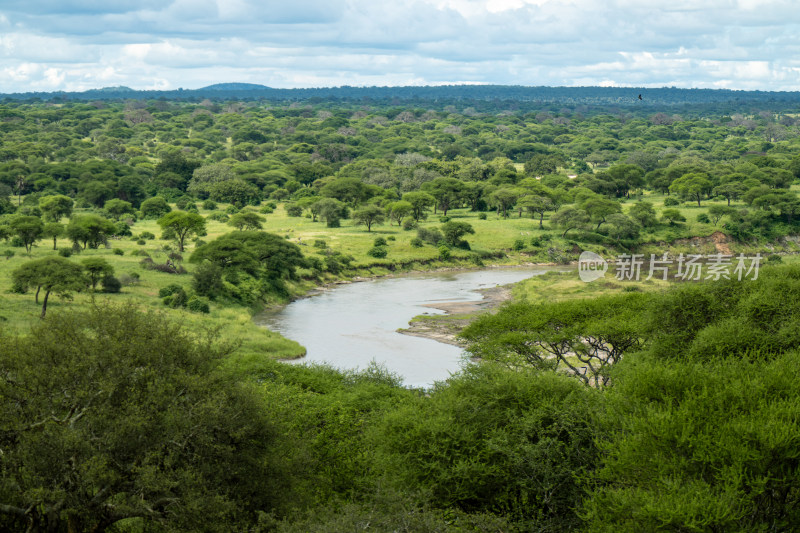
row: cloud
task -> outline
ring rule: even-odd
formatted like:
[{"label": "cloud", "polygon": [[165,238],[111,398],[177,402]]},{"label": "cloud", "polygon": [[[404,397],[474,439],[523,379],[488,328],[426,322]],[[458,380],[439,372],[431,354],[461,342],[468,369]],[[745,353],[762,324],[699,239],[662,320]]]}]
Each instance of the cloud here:
[{"label": "cloud", "polygon": [[624,85],[751,88],[800,91],[800,12],[791,0],[522,0],[325,0],[264,1],[250,0],[5,0],[0,7],[0,91],[73,90],[120,84],[138,88],[192,88],[225,81],[255,82],[280,87],[343,85],[433,84],[467,82],[531,85]]}]

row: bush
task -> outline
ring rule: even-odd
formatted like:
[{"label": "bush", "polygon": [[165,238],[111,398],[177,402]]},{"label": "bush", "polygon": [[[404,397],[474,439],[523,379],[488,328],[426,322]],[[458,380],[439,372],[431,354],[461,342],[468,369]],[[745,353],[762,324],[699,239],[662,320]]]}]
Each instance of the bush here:
[{"label": "bush", "polygon": [[102,292],[107,293],[119,293],[121,289],[122,285],[121,281],[117,278],[113,276],[106,276],[101,279]]},{"label": "bush", "polygon": [[385,258],[388,254],[388,248],[385,246],[375,246],[367,251],[367,255],[376,258]]},{"label": "bush", "polygon": [[378,237],[374,239],[374,245],[375,247],[382,246],[387,246],[387,242],[385,238],[381,237]]},{"label": "bush", "polygon": [[668,197],[664,199],[663,205],[666,207],[672,207],[680,205],[682,203],[677,199],[672,197]]},{"label": "bush", "polygon": [[296,204],[289,204],[284,207],[288,216],[293,217],[298,217],[302,216],[303,211],[302,207]]},{"label": "bush", "polygon": [[420,248],[424,246],[424,244],[422,240],[418,237],[415,237],[411,239],[410,243],[412,247],[416,248]]},{"label": "bush", "polygon": [[112,251],[113,254],[116,255],[120,256],[124,255],[124,250],[123,250],[119,248],[114,248]]},{"label": "bush", "polygon": [[402,226],[403,230],[408,231],[415,229],[418,225],[416,220],[414,218],[410,217],[405,217],[402,222]]},{"label": "bush", "polygon": [[13,250],[7,249],[3,252],[3,254],[6,258],[6,260],[8,260],[13,257],[14,257],[15,253]]},{"label": "bush", "polygon": [[696,221],[700,223],[710,223],[710,219],[707,213],[699,213],[696,217]]},{"label": "bush", "polygon": [[204,201],[203,200],[202,207],[203,209],[208,210],[213,210],[217,209],[217,203],[212,200],[208,199]]},{"label": "bush", "polygon": [[485,213],[479,213],[478,217],[480,221],[481,220],[486,220],[487,218],[487,214]]},{"label": "bush", "polygon": [[147,231],[144,231],[139,234],[139,239],[153,240],[155,239],[155,235],[151,232]]},{"label": "bush", "polygon": [[433,245],[437,245],[444,240],[443,234],[437,229],[428,229],[423,227],[419,227],[417,232],[417,236],[423,241]]},{"label": "bush", "polygon": [[67,258],[72,257],[70,256],[74,253],[73,252],[72,248],[68,247],[61,247],[63,248],[59,248],[58,252],[59,256]]},{"label": "bush", "polygon": [[452,217],[444,215],[446,216],[443,216],[439,217],[439,221],[442,223],[446,223],[450,221]]},{"label": "bush", "polygon": [[327,242],[324,240],[320,239],[316,239],[313,244],[314,248],[325,249],[327,248]]},{"label": "bush", "polygon": [[260,213],[265,214],[271,214],[274,212],[274,208],[269,205],[263,205],[259,210]]},{"label": "bush", "polygon": [[525,247],[525,241],[522,239],[516,239],[514,243],[512,248],[516,251],[520,251],[524,249]]},{"label": "bush", "polygon": [[178,292],[184,291],[183,286],[173,283],[161,288],[158,293],[160,298],[164,298],[172,295]]},{"label": "bush", "polygon": [[179,308],[186,307],[188,299],[187,293],[181,289],[180,291],[173,294],[164,298],[162,302],[166,305],[173,308]]},{"label": "bush", "polygon": [[396,237],[392,235],[392,236],[387,237],[387,241],[396,241]]},{"label": "bush", "polygon": [[137,244],[141,246],[146,245],[146,241],[142,239],[140,239],[136,241]]},{"label": "bush", "polygon": [[224,223],[228,221],[230,217],[226,214],[221,212],[215,212],[208,215],[206,219]]},{"label": "bush", "polygon": [[232,215],[237,213],[241,210],[234,205],[230,205],[225,209],[225,213]]},{"label": "bush", "polygon": [[440,259],[446,261],[450,259],[451,257],[451,253],[450,249],[446,246],[445,245],[441,245],[438,249],[439,251],[439,255]]},{"label": "bush", "polygon": [[209,302],[203,298],[193,297],[187,302],[186,308],[193,312],[205,313],[206,314],[210,312]]},{"label": "bush", "polygon": [[140,280],[138,273],[132,273],[130,274],[123,274],[119,276],[120,283],[124,286],[130,286],[138,284]]},{"label": "bush", "polygon": [[199,295],[213,298],[222,293],[224,287],[222,281],[222,269],[219,265],[209,262],[202,262],[195,270],[193,274],[192,285],[193,290]]}]

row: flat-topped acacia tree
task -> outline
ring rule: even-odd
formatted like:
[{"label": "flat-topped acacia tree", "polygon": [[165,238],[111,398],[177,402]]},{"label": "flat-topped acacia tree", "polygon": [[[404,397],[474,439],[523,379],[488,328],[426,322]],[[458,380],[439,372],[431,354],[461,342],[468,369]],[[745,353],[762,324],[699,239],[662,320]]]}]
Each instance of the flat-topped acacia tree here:
[{"label": "flat-topped acacia tree", "polygon": [[12,280],[15,287],[23,291],[36,287],[35,302],[39,302],[39,294],[42,289],[45,291],[40,318],[45,318],[49,296],[52,291],[62,298],[69,298],[72,292],[81,292],[87,285],[87,279],[81,266],[62,257],[55,256],[32,260],[25,263],[12,272]]},{"label": "flat-topped acacia tree", "polygon": [[196,213],[181,211],[171,211],[162,217],[157,221],[164,232],[166,237],[171,238],[177,241],[180,253],[184,251],[185,240],[192,235],[200,236],[205,234],[205,229],[206,225],[204,217]]}]

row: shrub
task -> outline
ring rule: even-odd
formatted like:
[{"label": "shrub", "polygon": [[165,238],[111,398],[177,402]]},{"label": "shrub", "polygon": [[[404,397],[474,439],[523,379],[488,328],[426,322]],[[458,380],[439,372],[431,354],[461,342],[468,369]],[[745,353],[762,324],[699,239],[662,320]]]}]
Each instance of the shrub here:
[{"label": "shrub", "polygon": [[374,245],[375,247],[382,246],[387,246],[387,242],[385,238],[381,237],[378,237],[374,239]]},{"label": "shrub", "polygon": [[119,248],[115,248],[112,250],[112,254],[121,256],[124,255],[124,250],[123,250]]},{"label": "shrub", "polygon": [[121,289],[122,285],[121,281],[117,278],[113,276],[106,276],[101,279],[102,292],[107,293],[119,293]]},{"label": "shrub", "polygon": [[260,213],[265,214],[271,214],[274,212],[274,208],[269,205],[263,205],[259,210]]},{"label": "shrub", "polygon": [[138,284],[140,280],[138,273],[132,273],[130,274],[123,274],[119,276],[119,280],[122,286],[130,286]]},{"label": "shrub", "polygon": [[316,239],[313,244],[314,248],[325,249],[327,248],[327,242],[324,240],[320,239]]},{"label": "shrub", "polygon": [[696,217],[696,221],[702,223],[710,223],[710,219],[707,213],[699,213]]},{"label": "shrub", "polygon": [[139,234],[139,239],[153,240],[155,239],[155,235],[151,232],[147,231],[144,231]]},{"label": "shrub", "polygon": [[376,258],[385,258],[388,253],[388,248],[385,246],[375,246],[367,251],[367,255]]},{"label": "shrub", "polygon": [[387,241],[396,241],[396,237],[392,235],[392,236],[387,237]]},{"label": "shrub", "polygon": [[439,221],[442,223],[446,223],[450,221],[452,217],[444,215],[446,216],[443,216],[439,217]]},{"label": "shrub", "polygon": [[680,205],[681,202],[677,199],[672,197],[668,197],[664,199],[663,205],[666,207],[672,207]]},{"label": "shrub", "polygon": [[[181,198],[177,199],[176,203],[176,207],[183,210],[187,210],[190,204],[194,205],[193,202],[193,198],[189,196],[182,196]],[[196,210],[196,205],[195,208]]]},{"label": "shrub", "polygon": [[225,213],[229,214],[230,215],[235,214],[239,212],[239,208],[238,208],[234,205],[230,205],[225,209]]},{"label": "shrub", "polygon": [[162,298],[173,295],[177,292],[184,291],[183,287],[181,285],[173,283],[159,289],[159,297]]},{"label": "shrub", "polygon": [[6,258],[8,260],[14,256],[15,254],[15,252],[13,250],[7,249],[3,252],[3,254]]},{"label": "shrub", "polygon": [[223,223],[228,221],[230,217],[226,214],[221,212],[215,212],[210,214],[207,217],[208,220],[218,221]]},{"label": "shrub", "polygon": [[417,232],[417,236],[422,240],[433,245],[437,245],[444,240],[443,234],[437,229],[428,229],[423,227],[419,227]]},{"label": "shrub", "polygon": [[212,200],[208,199],[204,201],[203,200],[202,207],[203,209],[208,210],[212,210],[217,209],[217,203]]},{"label": "shrub", "polygon": [[524,249],[525,247],[525,241],[522,239],[516,239],[512,247],[514,251],[520,251]]},{"label": "shrub", "polygon": [[424,244],[422,240],[418,237],[415,237],[411,239],[410,243],[412,247],[416,248],[420,248],[424,246]]},{"label": "shrub", "polygon": [[146,241],[144,239],[140,239],[136,241],[137,244],[142,246],[145,245],[146,245]]},{"label": "shrub", "polygon": [[438,249],[439,251],[439,255],[440,259],[446,261],[450,259],[451,257],[451,253],[450,249],[446,246],[445,245],[441,245]]},{"label": "shrub", "polygon": [[73,252],[72,248],[66,247],[61,247],[63,248],[59,248],[58,252],[59,256],[67,258],[72,257],[70,256],[74,253]]},{"label": "shrub", "polygon": [[402,222],[402,226],[403,230],[408,231],[415,229],[417,226],[417,221],[412,217],[405,217]]},{"label": "shrub", "polygon": [[193,297],[186,304],[187,309],[193,312],[205,313],[206,314],[210,312],[209,302],[203,298]]},{"label": "shrub", "polygon": [[481,220],[486,220],[487,218],[487,214],[485,213],[479,213],[478,217],[480,221]]},{"label": "shrub", "polygon": [[193,274],[192,287],[196,293],[202,296],[206,296],[212,298],[222,293],[223,289],[222,276],[222,269],[219,265],[209,262],[202,262],[195,270]]},{"label": "shrub", "polygon": [[288,216],[293,217],[298,217],[302,216],[303,211],[302,207],[296,204],[289,204],[284,207]]}]

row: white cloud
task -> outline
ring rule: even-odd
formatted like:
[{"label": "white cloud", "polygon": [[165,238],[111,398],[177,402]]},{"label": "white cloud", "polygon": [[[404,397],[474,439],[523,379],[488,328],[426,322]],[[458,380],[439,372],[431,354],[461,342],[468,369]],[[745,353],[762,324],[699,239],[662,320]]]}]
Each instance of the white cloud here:
[{"label": "white cloud", "polygon": [[246,0],[117,0],[7,0],[0,5],[0,92],[61,89],[70,90],[122,84],[137,88],[192,88],[223,81],[244,81],[284,87],[342,85],[435,84],[461,82],[536,85],[662,85],[800,90],[800,13],[793,0],[553,0],[408,0],[400,3],[375,0],[296,0],[289,2]]}]

